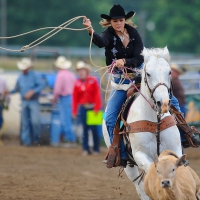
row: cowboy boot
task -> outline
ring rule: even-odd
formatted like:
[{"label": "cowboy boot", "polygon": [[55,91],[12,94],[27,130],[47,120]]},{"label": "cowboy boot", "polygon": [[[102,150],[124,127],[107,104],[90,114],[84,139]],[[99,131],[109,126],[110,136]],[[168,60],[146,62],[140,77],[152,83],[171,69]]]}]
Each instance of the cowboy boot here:
[{"label": "cowboy boot", "polygon": [[180,128],[185,134],[185,136],[187,140],[182,142],[182,146],[185,148],[191,147],[196,148],[200,146],[200,139],[197,139],[194,134],[195,133],[199,134],[200,136],[200,132],[194,127],[190,127],[185,120],[181,112],[180,112],[172,105],[171,104],[170,112],[174,117],[177,123],[178,128]]},{"label": "cowboy boot", "polygon": [[120,113],[116,122],[113,134],[113,140],[111,145],[108,150],[107,154],[104,161],[103,161],[106,165],[107,168],[118,167],[118,166],[123,167],[125,168],[127,164],[127,160],[121,159],[120,156],[120,142],[123,138],[123,137],[120,133]]}]

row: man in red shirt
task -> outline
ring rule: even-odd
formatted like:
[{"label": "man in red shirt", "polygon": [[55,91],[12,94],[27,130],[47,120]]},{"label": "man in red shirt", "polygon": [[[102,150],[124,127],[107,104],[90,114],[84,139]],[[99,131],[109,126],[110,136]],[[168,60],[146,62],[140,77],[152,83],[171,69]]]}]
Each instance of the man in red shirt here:
[{"label": "man in red shirt", "polygon": [[80,117],[83,127],[83,155],[89,155],[90,153],[88,142],[88,130],[90,129],[92,130],[94,146],[93,148],[94,154],[98,154],[99,152],[99,141],[98,130],[98,126],[94,125],[87,125],[86,120],[86,115],[88,110],[94,110],[96,113],[101,109],[102,105],[100,90],[97,80],[95,77],[89,76],[90,70],[90,66],[83,62],[84,61],[79,61],[76,67],[79,78],[76,82],[75,85],[73,92],[73,116],[75,119],[79,110]]}]

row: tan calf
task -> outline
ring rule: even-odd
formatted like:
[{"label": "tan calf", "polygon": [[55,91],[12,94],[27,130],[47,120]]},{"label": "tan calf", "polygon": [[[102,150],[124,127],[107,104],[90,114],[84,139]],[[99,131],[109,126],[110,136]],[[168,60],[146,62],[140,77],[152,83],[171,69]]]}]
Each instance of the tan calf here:
[{"label": "tan calf", "polygon": [[156,161],[151,165],[150,169],[145,178],[144,183],[144,189],[147,195],[153,200],[200,200],[200,180],[198,176],[189,166],[185,167],[183,164],[186,158],[185,154],[180,158],[173,152],[169,150],[162,152]]}]

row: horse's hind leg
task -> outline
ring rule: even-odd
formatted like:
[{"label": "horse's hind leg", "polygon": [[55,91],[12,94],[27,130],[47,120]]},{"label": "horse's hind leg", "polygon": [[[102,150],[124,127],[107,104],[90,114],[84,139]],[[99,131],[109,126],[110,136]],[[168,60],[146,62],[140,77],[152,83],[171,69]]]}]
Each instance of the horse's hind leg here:
[{"label": "horse's hind leg", "polygon": [[136,188],[136,190],[141,200],[149,200],[149,199],[145,192],[144,193],[143,185],[142,180],[138,186],[138,184],[140,179],[137,179],[137,180],[133,182],[133,180],[140,175],[139,170],[138,172],[138,168],[139,167],[135,166],[133,168],[128,166],[127,164],[127,167],[124,169],[126,174],[127,174],[128,177],[134,184]]}]

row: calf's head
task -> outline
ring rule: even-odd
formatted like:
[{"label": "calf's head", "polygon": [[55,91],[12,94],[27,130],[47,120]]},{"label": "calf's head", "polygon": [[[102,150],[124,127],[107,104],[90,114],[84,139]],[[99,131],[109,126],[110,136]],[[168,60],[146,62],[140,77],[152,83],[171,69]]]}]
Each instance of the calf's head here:
[{"label": "calf's head", "polygon": [[180,158],[177,158],[177,156],[173,155],[170,155],[172,154],[157,158],[158,159],[154,161],[155,165],[155,168],[157,172],[160,182],[160,186],[163,188],[169,188],[173,186],[176,175],[176,171],[179,166],[183,165],[186,159],[186,155],[184,155]]}]

